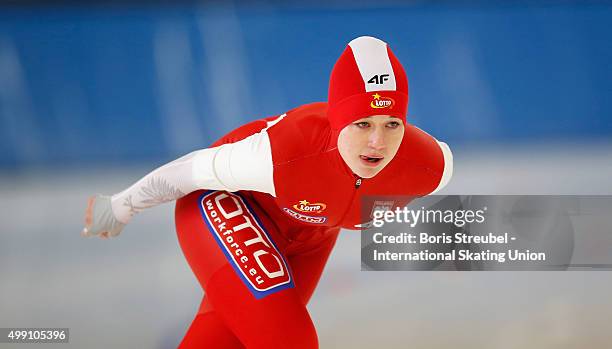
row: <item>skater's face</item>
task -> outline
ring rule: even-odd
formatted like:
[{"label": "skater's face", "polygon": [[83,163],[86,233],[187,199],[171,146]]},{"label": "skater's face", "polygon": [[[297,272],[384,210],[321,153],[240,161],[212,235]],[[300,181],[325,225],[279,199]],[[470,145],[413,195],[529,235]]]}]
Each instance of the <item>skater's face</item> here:
[{"label": "skater's face", "polygon": [[401,144],[404,134],[404,125],[401,119],[387,115],[376,115],[356,120],[342,129],[339,134],[338,141],[338,150],[344,161],[353,172],[360,177],[365,178],[372,178],[377,174],[394,158]]}]

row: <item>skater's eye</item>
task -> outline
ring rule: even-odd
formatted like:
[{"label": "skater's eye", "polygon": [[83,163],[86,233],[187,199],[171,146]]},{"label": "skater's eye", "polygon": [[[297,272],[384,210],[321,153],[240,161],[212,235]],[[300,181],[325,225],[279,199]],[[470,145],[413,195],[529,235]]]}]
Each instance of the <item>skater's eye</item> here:
[{"label": "skater's eye", "polygon": [[387,127],[390,128],[395,129],[399,127],[400,125],[400,123],[396,121],[392,121],[392,122],[387,123]]},{"label": "skater's eye", "polygon": [[362,122],[358,122],[353,125],[355,125],[360,128],[368,128],[370,126],[369,122],[365,121],[360,121]]}]

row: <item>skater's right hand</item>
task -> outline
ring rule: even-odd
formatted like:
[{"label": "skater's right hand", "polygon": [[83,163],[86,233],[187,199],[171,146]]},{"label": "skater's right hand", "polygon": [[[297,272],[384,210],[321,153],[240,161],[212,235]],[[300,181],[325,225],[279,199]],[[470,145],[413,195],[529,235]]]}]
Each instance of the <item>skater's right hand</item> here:
[{"label": "skater's right hand", "polygon": [[82,236],[87,237],[97,236],[104,239],[111,237],[115,237],[119,235],[125,226],[125,225],[117,220],[112,212],[111,203],[111,197],[99,194],[97,194],[89,198],[85,216],[85,226],[81,233]]}]

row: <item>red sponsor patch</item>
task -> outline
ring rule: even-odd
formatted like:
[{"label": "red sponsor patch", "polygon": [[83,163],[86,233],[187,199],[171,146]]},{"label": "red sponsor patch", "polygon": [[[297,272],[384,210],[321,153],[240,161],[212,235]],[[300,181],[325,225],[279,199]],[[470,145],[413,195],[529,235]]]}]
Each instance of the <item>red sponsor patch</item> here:
[{"label": "red sponsor patch", "polygon": [[269,235],[254,213],[239,195],[221,191],[216,191],[203,194],[200,201],[202,214],[217,242],[236,271],[256,298],[261,298],[271,293],[293,286],[293,281],[285,260],[274,244]]},{"label": "red sponsor patch", "polygon": [[294,211],[290,209],[285,207],[283,210],[284,212],[295,219],[309,223],[314,224],[322,224],[326,222],[327,217],[314,217],[305,215]]},{"label": "red sponsor patch", "polygon": [[390,211],[393,209],[395,201],[382,201],[376,200],[374,203],[370,214],[370,218],[374,218],[374,212],[379,211]]}]

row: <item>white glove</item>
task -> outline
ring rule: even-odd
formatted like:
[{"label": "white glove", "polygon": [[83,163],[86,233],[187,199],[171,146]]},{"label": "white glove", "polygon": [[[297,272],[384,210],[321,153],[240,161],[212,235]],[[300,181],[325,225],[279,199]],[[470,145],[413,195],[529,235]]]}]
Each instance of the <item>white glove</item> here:
[{"label": "white glove", "polygon": [[125,226],[126,225],[117,220],[112,210],[111,203],[111,197],[99,194],[98,194],[89,198],[85,218],[85,226],[80,235],[87,237],[98,236],[101,238],[115,237],[119,235]]}]

